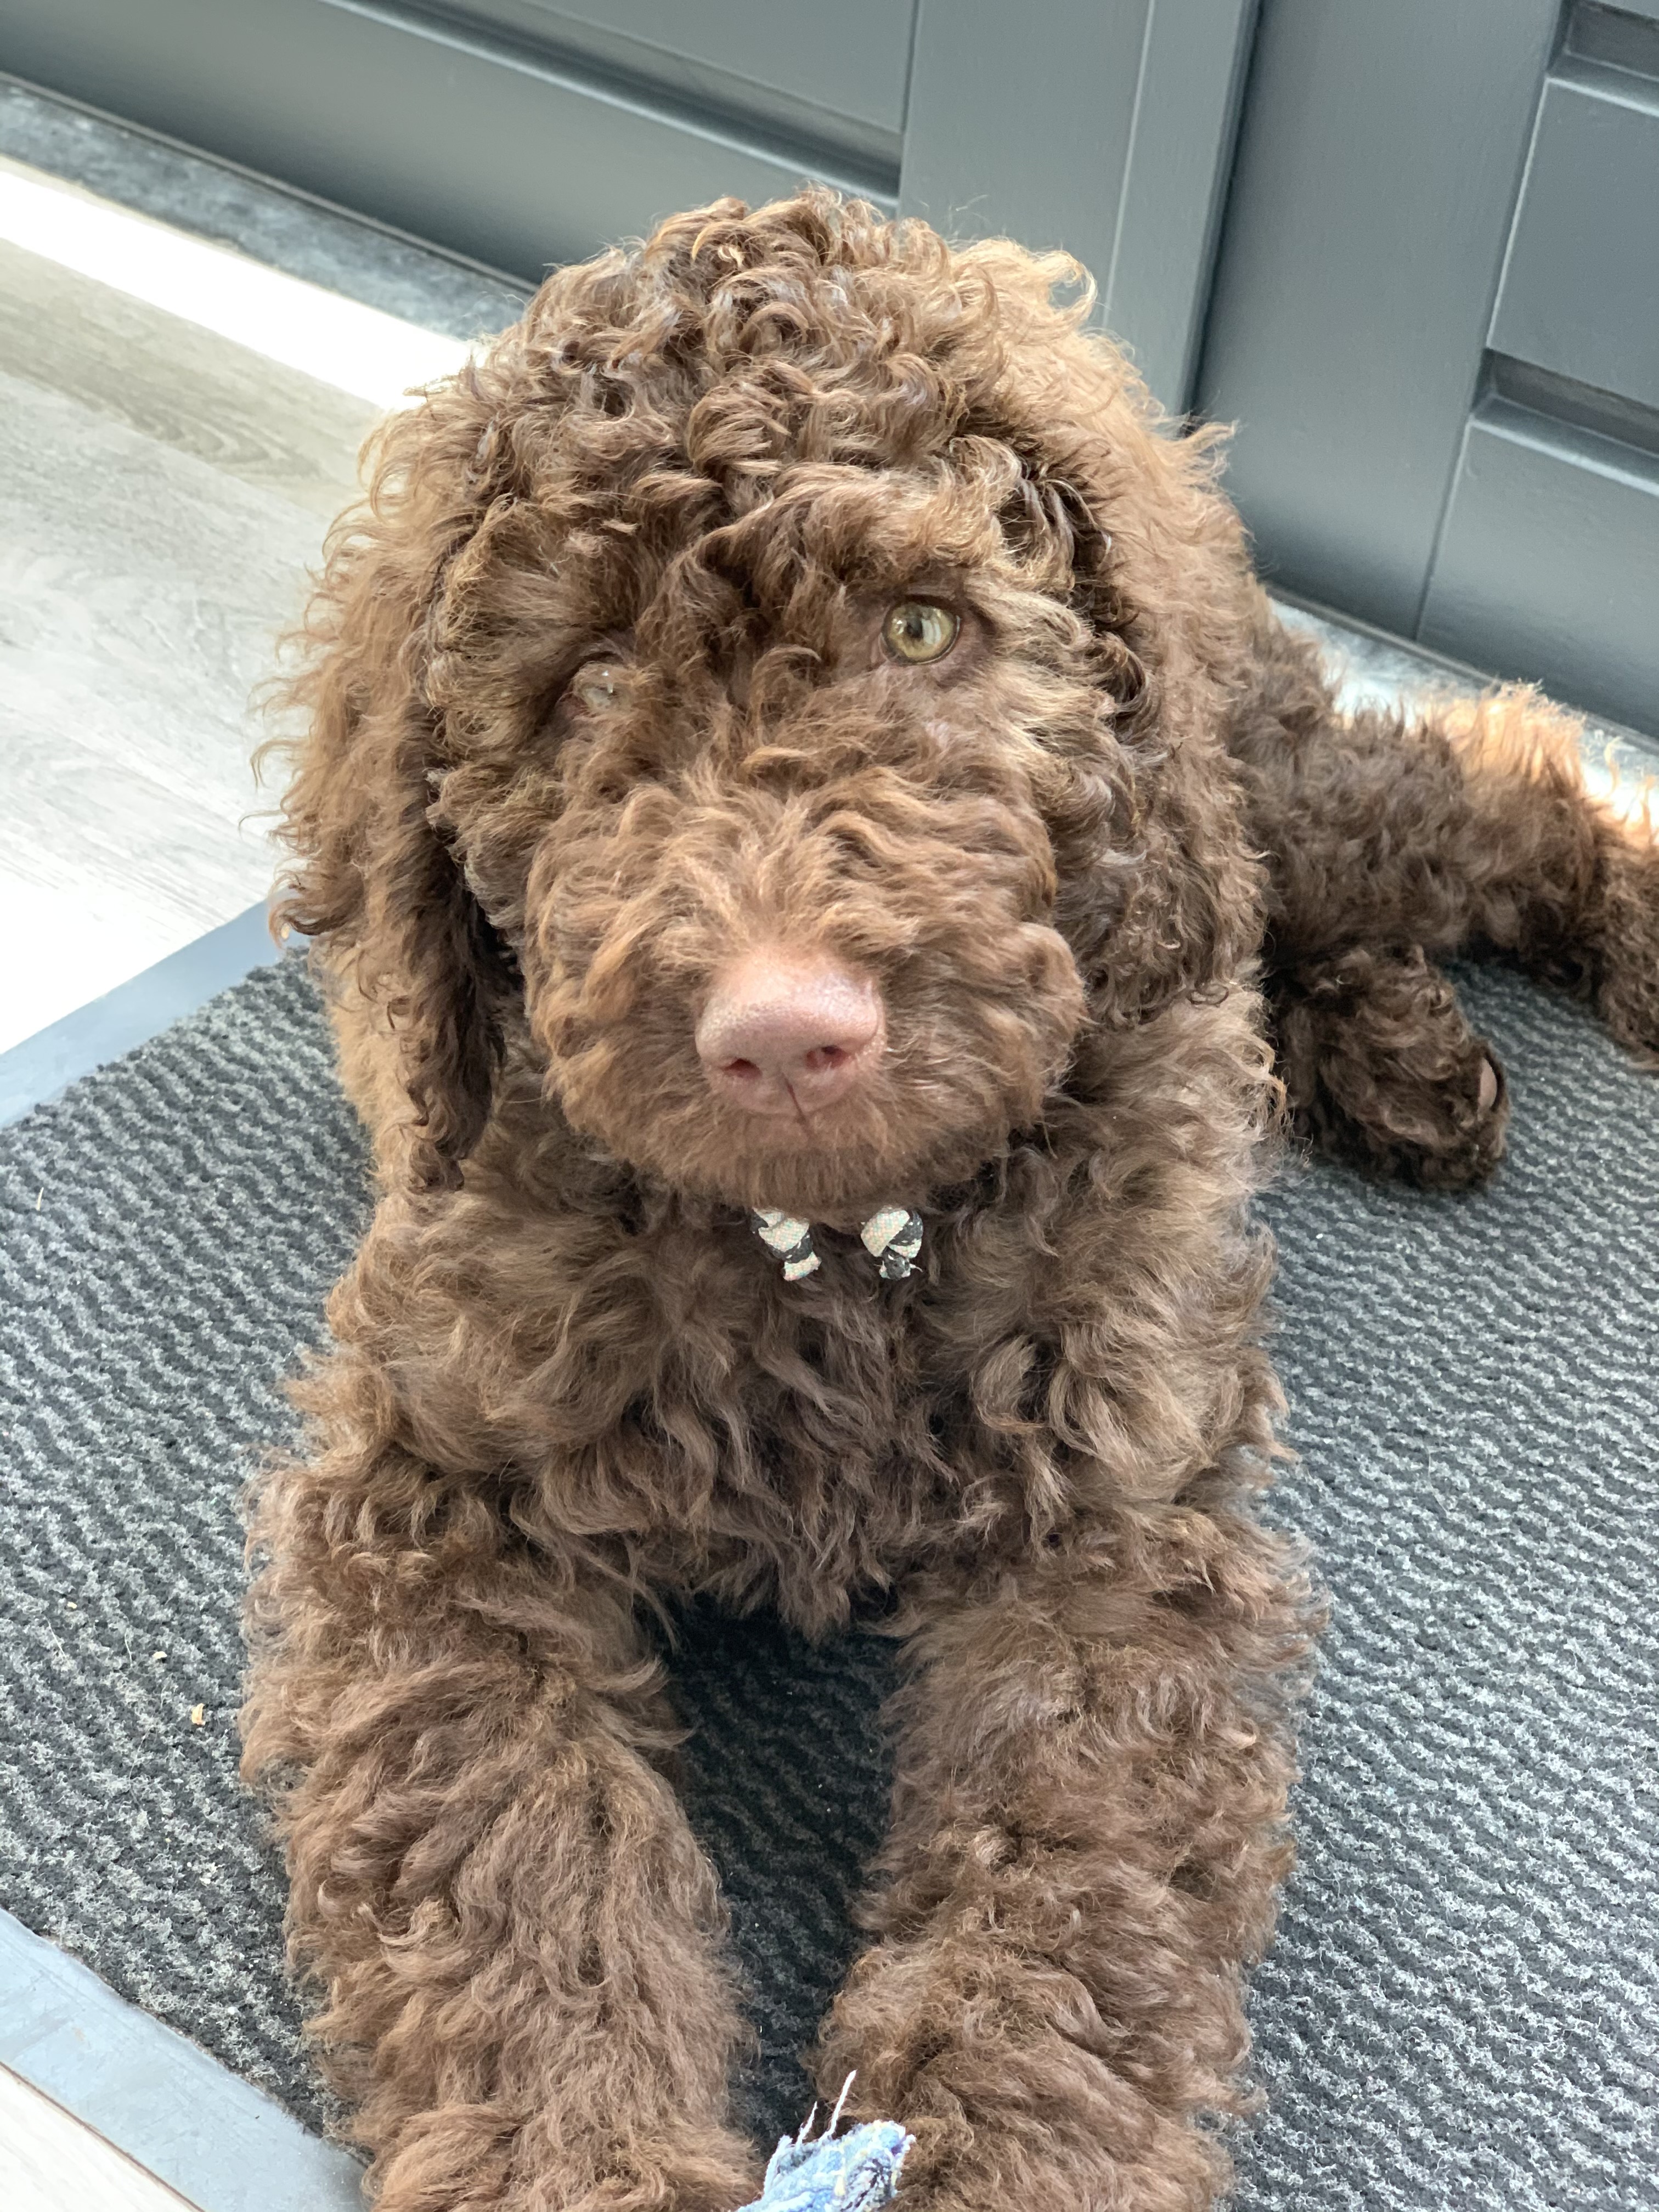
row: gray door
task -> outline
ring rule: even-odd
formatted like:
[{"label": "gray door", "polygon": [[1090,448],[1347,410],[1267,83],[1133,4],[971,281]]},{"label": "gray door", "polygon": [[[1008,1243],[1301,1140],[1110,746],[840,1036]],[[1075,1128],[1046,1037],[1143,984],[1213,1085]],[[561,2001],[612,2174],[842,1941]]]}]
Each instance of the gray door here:
[{"label": "gray door", "polygon": [[1237,423],[1231,479],[1268,573],[1286,587],[1490,669],[1546,683],[1565,697],[1650,732],[1659,728],[1659,0],[1624,0],[1620,7],[1514,0],[1264,0],[1198,386],[1204,411]]},{"label": "gray door", "polygon": [[1077,252],[1098,278],[1101,320],[1129,344],[1161,398],[1237,424],[1231,481],[1272,581],[1649,730],[1659,724],[1659,0],[8,0],[0,13],[0,67],[525,277],[725,192],[764,200],[813,175],[960,234],[1000,231]]},{"label": "gray door", "polygon": [[1066,246],[1097,274],[1103,319],[1131,341],[1160,396],[1182,406],[1192,380],[1255,0],[9,0],[0,14],[0,68],[527,278],[726,192],[761,202],[817,176],[892,211],[921,211],[957,234],[1009,231],[1035,246]]}]

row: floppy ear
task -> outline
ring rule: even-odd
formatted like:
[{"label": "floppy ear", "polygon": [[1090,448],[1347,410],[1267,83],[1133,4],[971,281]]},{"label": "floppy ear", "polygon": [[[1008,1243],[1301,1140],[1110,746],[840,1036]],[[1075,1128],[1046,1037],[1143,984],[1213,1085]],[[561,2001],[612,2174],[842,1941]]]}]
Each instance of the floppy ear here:
[{"label": "floppy ear", "polygon": [[289,748],[295,770],[283,802],[283,835],[295,858],[280,888],[273,921],[318,940],[327,972],[385,1011],[402,1084],[415,1109],[409,1164],[417,1186],[453,1188],[489,1117],[503,1041],[503,1015],[517,983],[514,961],[468,890],[462,869],[434,820],[434,781],[445,762],[441,725],[425,697],[426,638],[447,568],[468,534],[464,466],[443,466],[447,445],[459,456],[470,434],[461,415],[468,395],[451,390],[445,411],[428,404],[390,420],[374,447],[368,502],[337,524],[301,638],[305,665],[281,696],[308,718],[307,733]]},{"label": "floppy ear", "polygon": [[1201,765],[1182,757],[1179,739],[1169,752],[1135,764],[1134,779],[1140,823],[1121,910],[1102,949],[1101,998],[1109,1019],[1145,1021],[1181,998],[1223,997],[1260,945],[1261,880],[1259,863],[1247,845],[1237,786],[1229,763],[1218,750]]},{"label": "floppy ear", "polygon": [[1215,434],[1175,436],[1133,369],[1103,340],[1088,339],[1055,316],[1033,385],[1046,402],[1041,422],[1029,416],[1015,447],[1054,536],[1066,549],[1073,580],[1072,603],[1095,630],[1103,688],[1116,702],[1111,722],[1117,809],[1106,821],[1098,888],[1103,926],[1089,944],[1091,996],[1105,1020],[1144,1020],[1181,997],[1224,993],[1260,943],[1261,868],[1248,842],[1241,787],[1226,746],[1226,720],[1248,654],[1254,592],[1240,524],[1216,485]]}]

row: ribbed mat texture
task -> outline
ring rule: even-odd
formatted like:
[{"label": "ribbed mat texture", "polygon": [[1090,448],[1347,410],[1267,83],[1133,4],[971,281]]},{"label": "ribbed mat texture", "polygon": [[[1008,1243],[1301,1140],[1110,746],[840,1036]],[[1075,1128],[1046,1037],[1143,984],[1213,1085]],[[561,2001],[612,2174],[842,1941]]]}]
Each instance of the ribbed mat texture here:
[{"label": "ribbed mat texture", "polygon": [[[1490,1194],[1429,1199],[1320,1167],[1293,1173],[1267,1206],[1281,1245],[1279,1349],[1301,1462],[1283,1479],[1271,1511],[1315,1543],[1334,1615],[1304,1731],[1300,1868],[1252,2002],[1269,2112],[1241,2140],[1238,2212],[1509,2212],[1659,2204],[1659,1083],[1633,1073],[1582,1011],[1493,973],[1462,979],[1471,1009],[1507,1059],[1516,1099],[1511,1156]],[[317,1337],[323,1293],[348,1259],[366,1212],[362,1146],[339,1096],[315,996],[294,964],[264,971],[0,1139],[0,1904],[313,2122],[325,2118],[280,1966],[281,1880],[234,1779],[242,1488],[258,1447],[288,1430],[278,1379]],[[720,1866],[761,2045],[744,2100],[763,2136],[798,2124],[808,2095],[796,2057],[853,1950],[847,1906],[879,1834],[889,1771],[876,1718],[891,1654],[867,1634],[814,1653],[771,1623],[731,1623],[694,1610],[674,1662],[687,1719],[686,1792],[694,1823]]]}]

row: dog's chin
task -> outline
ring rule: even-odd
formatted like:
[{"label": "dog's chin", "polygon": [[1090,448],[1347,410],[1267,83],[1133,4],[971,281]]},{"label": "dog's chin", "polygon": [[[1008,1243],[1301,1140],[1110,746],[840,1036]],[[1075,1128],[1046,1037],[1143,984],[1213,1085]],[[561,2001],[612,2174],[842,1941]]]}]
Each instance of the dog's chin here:
[{"label": "dog's chin", "polygon": [[711,1093],[696,1072],[623,1067],[617,1059],[556,1063],[552,1091],[569,1128],[650,1182],[697,1200],[748,1211],[771,1210],[828,1227],[855,1231],[879,1209],[900,1204],[924,1212],[935,1194],[970,1182],[1007,1150],[1012,1133],[1038,1115],[1054,1074],[1034,1051],[1024,1063],[1008,1066],[984,1051],[959,1059],[970,1073],[952,1080],[927,1066],[920,1079],[884,1081],[811,1115],[750,1113]]},{"label": "dog's chin", "polygon": [[636,1129],[618,1150],[633,1165],[689,1196],[750,1211],[770,1209],[829,1227],[854,1231],[879,1208],[897,1203],[925,1209],[930,1193],[969,1178],[1007,1145],[1007,1131],[934,1131],[925,1146],[900,1148],[831,1129],[813,1130],[787,1122],[711,1131],[704,1142],[650,1144]]}]

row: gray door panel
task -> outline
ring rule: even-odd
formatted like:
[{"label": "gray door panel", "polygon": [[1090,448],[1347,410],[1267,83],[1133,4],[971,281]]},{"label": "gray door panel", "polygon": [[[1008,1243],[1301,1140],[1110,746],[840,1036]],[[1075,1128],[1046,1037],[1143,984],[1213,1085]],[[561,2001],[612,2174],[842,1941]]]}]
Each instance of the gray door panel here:
[{"label": "gray door panel", "polygon": [[14,6],[0,32],[0,61],[15,71],[497,267],[535,281],[551,264],[586,256],[614,238],[647,230],[660,216],[732,192],[757,203],[795,191],[814,167],[807,159],[634,94],[597,84],[462,27],[326,0],[155,0],[112,9],[105,0],[48,0],[40,8]]},{"label": "gray door panel", "polygon": [[894,190],[900,162],[917,0],[840,0],[832,7],[779,5],[775,0],[447,0],[447,11],[522,35],[570,59],[649,83],[671,95],[738,118],[775,136],[781,131],[868,169],[878,190]]},{"label": "gray door panel", "polygon": [[1199,382],[1201,410],[1238,427],[1229,477],[1268,570],[1286,588],[1336,604],[1396,632],[1412,635],[1473,396],[1528,137],[1558,20],[1552,0],[1264,0]]},{"label": "gray door panel", "polygon": [[1591,74],[1588,65],[1569,65],[1547,88],[1489,342],[1493,349],[1596,388],[1659,408],[1659,85],[1621,71]]},{"label": "gray door panel", "polygon": [[1659,0],[1629,0],[1620,9],[1547,0],[1265,0],[1199,383],[1204,410],[1237,423],[1230,481],[1273,581],[1504,675],[1546,680],[1565,697],[1652,729],[1659,720]]},{"label": "gray door panel", "polygon": [[1099,289],[1098,319],[1128,345],[1155,393],[1177,412],[1188,404],[1255,0],[1050,0],[1047,6],[983,8],[965,37],[961,8],[921,0],[900,204],[954,235],[1013,235],[1034,248],[1064,247],[1089,267]]},{"label": "gray door panel", "polygon": [[1429,588],[1420,635],[1425,642],[1462,659],[1542,683],[1566,699],[1642,729],[1659,727],[1659,459],[1494,399],[1486,402],[1472,422]]},{"label": "gray door panel", "polygon": [[773,0],[562,0],[542,12],[570,18],[720,69],[726,75],[812,100],[825,108],[898,132],[902,131],[915,0],[835,0],[831,6],[791,7]]},{"label": "gray door panel", "polygon": [[1141,57],[1155,0],[1129,0],[1109,8],[1094,0],[1062,0],[1045,9],[1015,7],[985,11],[971,42],[963,37],[958,10],[944,0],[922,0],[914,88],[901,184],[901,207],[956,236],[1012,235],[1035,248],[1066,247],[1086,262],[1104,288],[1133,129]]},{"label": "gray door panel", "polygon": [[1104,325],[1127,343],[1155,392],[1176,412],[1191,406],[1212,268],[1231,167],[1243,91],[1256,26],[1257,0],[1154,0],[1111,258],[1100,270]]},{"label": "gray door panel", "polygon": [[1188,398],[1255,0],[431,0],[419,8],[390,0],[8,0],[0,18],[0,69],[295,185],[522,277],[648,228],[658,216],[729,193],[758,203],[814,177],[896,208],[925,210],[958,236],[1000,231],[1077,252],[1099,279],[1102,319],[1133,349],[1158,396],[1178,410]]}]

